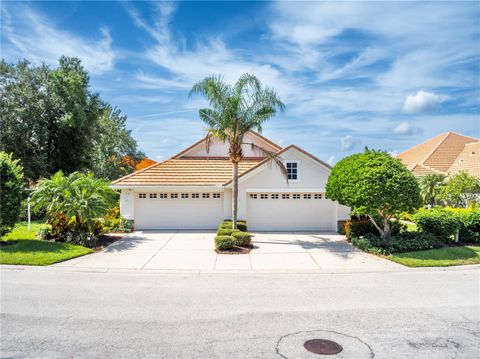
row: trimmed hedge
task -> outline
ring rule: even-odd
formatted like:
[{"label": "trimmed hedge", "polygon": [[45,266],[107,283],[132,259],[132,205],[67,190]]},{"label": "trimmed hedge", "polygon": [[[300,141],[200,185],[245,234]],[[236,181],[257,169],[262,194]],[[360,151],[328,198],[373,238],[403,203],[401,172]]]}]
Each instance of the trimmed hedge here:
[{"label": "trimmed hedge", "polygon": [[[219,225],[219,229],[232,229],[232,221],[224,221]],[[238,230],[246,232],[247,230],[247,226],[245,222],[246,221],[238,221],[237,224],[237,228]]]},{"label": "trimmed hedge", "polygon": [[462,242],[473,243],[480,243],[480,210],[472,210],[458,213],[458,216],[461,222],[459,233],[460,239]]},{"label": "trimmed hedge", "polygon": [[232,228],[228,229],[224,229],[220,228],[219,230],[218,228],[217,235],[228,235],[228,236],[232,235],[232,233],[241,231],[237,229],[236,230],[230,229]]},{"label": "trimmed hedge", "polygon": [[221,250],[229,249],[235,246],[236,243],[235,238],[229,235],[219,235],[215,237],[215,245],[216,249]]},{"label": "trimmed hedge", "polygon": [[394,253],[399,253],[424,250],[443,247],[444,243],[442,239],[431,234],[418,232],[406,232],[391,237],[387,240],[384,240],[380,237],[375,235],[369,234],[364,237],[352,239],[352,244],[363,251],[375,254],[388,255]]},{"label": "trimmed hedge", "polygon": [[419,210],[414,216],[414,221],[420,231],[437,236],[445,241],[450,240],[462,226],[461,216],[454,212],[439,208],[434,208],[429,210]]},{"label": "trimmed hedge", "polygon": [[377,230],[372,223],[368,220],[355,220],[353,221],[349,220],[344,223],[344,232],[346,237],[350,242],[353,238],[357,238],[369,234],[378,234]]},{"label": "trimmed hedge", "polygon": [[235,239],[236,245],[241,246],[247,246],[251,244],[251,234],[247,232],[237,231],[236,231],[232,233],[232,237],[236,238]]}]

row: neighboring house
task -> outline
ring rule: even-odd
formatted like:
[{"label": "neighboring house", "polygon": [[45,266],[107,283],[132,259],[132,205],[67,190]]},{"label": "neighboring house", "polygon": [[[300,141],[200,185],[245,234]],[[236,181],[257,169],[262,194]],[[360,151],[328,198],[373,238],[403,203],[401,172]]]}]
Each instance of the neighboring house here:
[{"label": "neighboring house", "polygon": [[398,157],[412,172],[416,176],[423,176],[436,173],[448,175],[463,171],[480,178],[480,141],[479,139],[458,134],[453,132],[448,132],[439,135],[425,142],[415,146],[399,154]]},{"label": "neighboring house", "polygon": [[[173,157],[167,160],[113,181],[112,188],[121,190],[121,213],[123,217],[134,220],[135,229],[215,229],[222,220],[231,218],[232,208],[232,187],[231,178],[232,166],[228,158],[228,145],[213,139],[208,152],[204,138]],[[244,159],[239,165],[239,178],[238,213],[239,219],[247,219],[249,230],[290,231],[337,231],[337,221],[349,218],[349,209],[325,198],[325,187],[331,169],[329,165],[295,145],[282,148],[254,131],[245,136],[245,142],[255,144],[268,152],[274,153],[282,159],[288,171],[288,184],[279,167],[264,157],[249,144],[243,146]]]}]

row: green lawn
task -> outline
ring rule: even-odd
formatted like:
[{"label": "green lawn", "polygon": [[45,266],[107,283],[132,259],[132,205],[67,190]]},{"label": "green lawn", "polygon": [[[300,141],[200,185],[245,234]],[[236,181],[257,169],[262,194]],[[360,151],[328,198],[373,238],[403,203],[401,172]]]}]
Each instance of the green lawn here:
[{"label": "green lawn", "polygon": [[480,246],[466,246],[464,247],[450,247],[420,251],[395,254],[387,257],[389,259],[393,261],[409,267],[427,267],[448,266],[472,264],[480,264]]},{"label": "green lawn", "polygon": [[81,256],[92,252],[91,249],[76,245],[59,242],[48,242],[39,240],[35,237],[39,230],[45,226],[41,221],[34,221],[29,232],[27,222],[21,222],[17,223],[13,231],[5,236],[1,241],[14,242],[14,244],[0,247],[0,264],[37,265],[48,265]]}]

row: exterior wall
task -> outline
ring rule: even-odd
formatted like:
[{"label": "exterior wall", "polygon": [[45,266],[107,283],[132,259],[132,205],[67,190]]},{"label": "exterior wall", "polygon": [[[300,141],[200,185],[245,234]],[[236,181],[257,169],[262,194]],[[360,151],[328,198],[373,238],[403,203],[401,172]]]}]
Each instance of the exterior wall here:
[{"label": "exterior wall", "polygon": [[134,220],[134,191],[131,189],[123,189],[121,190],[120,199],[120,212],[122,216],[126,219]]},{"label": "exterior wall", "polygon": [[296,181],[290,181],[287,183],[280,170],[274,163],[265,165],[262,170],[251,177],[239,183],[239,209],[238,218],[246,218],[247,202],[247,190],[252,189],[262,189],[280,192],[296,191],[315,192],[324,191],[329,174],[329,170],[324,168],[315,161],[302,155],[293,149],[288,151],[281,156],[284,161],[292,160],[298,162],[299,174],[299,179]]},{"label": "exterior wall", "polygon": [[343,220],[350,219],[350,214],[351,210],[350,207],[345,206],[338,204],[338,210],[337,208],[338,213],[337,217],[339,220]]},{"label": "exterior wall", "polygon": [[[224,219],[231,219],[232,215],[232,190],[230,189],[225,189],[223,199],[224,197]],[[238,219],[242,219],[244,218],[240,218]]]},{"label": "exterior wall", "polygon": [[[224,157],[228,156],[228,144],[223,143],[216,139],[213,139],[208,152],[206,150],[206,146],[204,142],[198,147],[186,153],[182,156],[191,157]],[[265,143],[253,135],[247,134],[245,137],[245,142],[250,143],[252,142],[261,147],[267,150],[276,152],[277,150],[273,148],[270,144]],[[242,146],[242,148],[245,157],[263,157],[262,153],[258,151],[253,150],[250,145],[246,144]]]}]

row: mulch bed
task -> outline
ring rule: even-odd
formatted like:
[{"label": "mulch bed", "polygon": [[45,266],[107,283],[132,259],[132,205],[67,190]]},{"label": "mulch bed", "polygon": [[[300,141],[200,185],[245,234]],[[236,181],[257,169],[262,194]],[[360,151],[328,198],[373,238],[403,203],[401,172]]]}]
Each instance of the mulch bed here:
[{"label": "mulch bed", "polygon": [[98,239],[96,246],[92,249],[96,251],[100,250],[120,239],[127,233],[108,233],[110,234],[105,234],[100,236]]},{"label": "mulch bed", "polygon": [[236,255],[243,254],[247,254],[255,247],[252,245],[248,245],[250,246],[233,246],[235,247],[229,249],[223,250],[216,249],[215,252],[219,254]]}]

